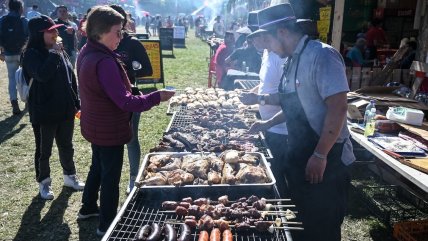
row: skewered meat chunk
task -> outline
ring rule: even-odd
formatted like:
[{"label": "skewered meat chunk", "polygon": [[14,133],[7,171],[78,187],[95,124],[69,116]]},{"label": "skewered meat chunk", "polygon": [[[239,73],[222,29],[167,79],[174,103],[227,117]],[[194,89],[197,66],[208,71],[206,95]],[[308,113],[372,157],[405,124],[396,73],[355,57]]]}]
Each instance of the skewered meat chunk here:
[{"label": "skewered meat chunk", "polygon": [[191,205],[187,202],[181,202],[177,205],[183,207],[187,209],[189,209]]},{"label": "skewered meat chunk", "polygon": [[230,228],[229,226],[229,222],[221,219],[217,219],[219,220],[214,220],[214,225],[219,228],[222,232],[225,230],[229,229]]},{"label": "skewered meat chunk", "polygon": [[194,216],[201,216],[199,215],[200,213],[200,207],[197,205],[191,205],[188,209],[188,214]]},{"label": "skewered meat chunk", "polygon": [[190,204],[194,203],[193,202],[193,199],[190,197],[185,197],[187,198],[183,198],[182,201],[182,202],[186,202]]},{"label": "skewered meat chunk", "polygon": [[252,207],[256,208],[258,210],[264,210],[266,206],[266,199],[263,198],[257,201],[252,204]]},{"label": "skewered meat chunk", "polygon": [[142,185],[153,186],[165,185],[167,184],[167,180],[166,177],[159,173],[156,173],[155,175],[142,181],[141,183]]},{"label": "skewered meat chunk", "polygon": [[247,198],[246,197],[242,197],[238,199],[237,202],[246,202]]},{"label": "skewered meat chunk", "polygon": [[273,223],[272,221],[258,221],[254,223],[256,230],[261,231],[259,232],[264,232],[268,230],[269,228]]},{"label": "skewered meat chunk", "polygon": [[197,221],[194,219],[185,219],[184,223],[186,224],[191,228],[196,228],[197,226]]},{"label": "skewered meat chunk", "polygon": [[186,216],[188,214],[188,210],[184,207],[180,206],[177,206],[175,210],[176,214],[180,216]]},{"label": "skewered meat chunk", "polygon": [[236,202],[232,204],[231,207],[233,209],[237,209],[241,207],[242,207],[242,203],[240,202]]},{"label": "skewered meat chunk", "polygon": [[222,196],[218,198],[218,202],[221,204],[227,205],[229,202],[228,196],[227,195],[223,195],[225,196]]},{"label": "skewered meat chunk", "polygon": [[168,210],[175,210],[178,205],[178,203],[174,201],[164,201],[161,206],[162,206],[163,209]]},{"label": "skewered meat chunk", "polygon": [[246,202],[249,204],[251,204],[259,200],[259,198],[257,196],[253,195],[249,197]]},{"label": "skewered meat chunk", "polygon": [[248,211],[250,216],[253,218],[257,218],[256,219],[261,217],[261,213],[256,209],[254,208],[250,208]]},{"label": "skewered meat chunk", "polygon": [[200,206],[204,204],[208,204],[208,199],[206,198],[199,198],[193,201],[194,205],[196,205]]},{"label": "skewered meat chunk", "polygon": [[214,220],[208,215],[203,215],[200,219],[198,225],[198,227],[202,230],[211,230],[214,226]]},{"label": "skewered meat chunk", "polygon": [[236,175],[236,179],[237,179],[239,183],[266,183],[268,180],[267,176],[263,168],[261,167],[248,165],[240,169]]},{"label": "skewered meat chunk", "polygon": [[238,231],[246,231],[250,229],[251,228],[250,224],[249,224],[245,222],[240,222],[235,224],[235,229]]},{"label": "skewered meat chunk", "polygon": [[208,174],[208,184],[220,184],[221,182],[221,176],[218,172],[214,171],[210,171]]}]

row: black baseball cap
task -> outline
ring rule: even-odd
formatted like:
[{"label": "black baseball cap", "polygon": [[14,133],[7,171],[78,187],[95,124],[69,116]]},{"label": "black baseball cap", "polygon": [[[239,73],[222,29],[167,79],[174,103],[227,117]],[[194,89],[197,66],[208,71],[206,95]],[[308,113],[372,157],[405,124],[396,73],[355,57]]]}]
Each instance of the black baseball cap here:
[{"label": "black baseball cap", "polygon": [[29,29],[30,33],[43,32],[52,30],[57,28],[63,26],[63,24],[55,24],[55,23],[52,19],[45,15],[42,15],[31,19],[28,24]]}]

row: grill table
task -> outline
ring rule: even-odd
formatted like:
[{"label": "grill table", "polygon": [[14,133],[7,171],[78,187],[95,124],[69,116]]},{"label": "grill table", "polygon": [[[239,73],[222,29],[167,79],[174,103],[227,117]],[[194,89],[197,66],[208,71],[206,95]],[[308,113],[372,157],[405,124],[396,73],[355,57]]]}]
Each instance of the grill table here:
[{"label": "grill table", "polygon": [[243,89],[248,90],[253,88],[259,85],[260,84],[260,80],[252,80],[240,79],[236,79],[234,83],[235,87],[239,89]]},{"label": "grill table", "polygon": [[[184,218],[172,213],[158,213],[162,202],[168,200],[181,200],[182,198],[190,196],[194,199],[201,197],[209,197],[215,200],[226,193],[212,193],[208,196],[203,196],[204,193],[195,192],[191,193],[181,191],[177,192],[165,192],[152,190],[149,192],[134,187],[124,204],[120,210],[101,241],[115,241],[134,240],[134,239],[141,226],[155,222],[163,226],[166,220],[171,221],[177,220],[177,222],[182,222]],[[273,233],[265,232],[259,232],[253,229],[243,232],[237,232],[234,228],[230,228],[233,234],[234,241],[266,241],[270,240],[275,241],[292,241],[291,233],[287,230],[277,230]],[[268,198],[280,198],[276,188],[272,190],[263,192],[258,192],[256,196]],[[240,197],[244,196],[249,197],[249,193],[243,193],[235,192],[233,193],[228,193],[230,200],[235,200]],[[196,241],[199,237],[199,230],[197,229],[192,231],[191,240]],[[173,224],[177,232],[179,238],[179,225]],[[273,220],[279,216],[268,216],[267,220]]]}]

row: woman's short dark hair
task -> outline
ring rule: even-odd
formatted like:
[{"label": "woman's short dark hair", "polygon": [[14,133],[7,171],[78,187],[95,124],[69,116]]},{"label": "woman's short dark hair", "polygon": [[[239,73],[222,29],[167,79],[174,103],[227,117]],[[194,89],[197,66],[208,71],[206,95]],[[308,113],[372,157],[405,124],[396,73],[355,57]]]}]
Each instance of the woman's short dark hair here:
[{"label": "woman's short dark hair", "polygon": [[95,41],[99,40],[102,34],[107,33],[111,30],[111,27],[115,25],[122,24],[124,20],[123,16],[115,10],[108,6],[97,6],[92,9],[89,14],[86,22],[85,27],[88,39]]},{"label": "woman's short dark hair", "polygon": [[115,4],[111,4],[113,5],[108,5],[112,8],[121,14],[124,18],[123,24],[123,28],[125,27],[128,21],[127,14],[125,10],[120,6]]},{"label": "woman's short dark hair", "polygon": [[23,2],[20,0],[9,0],[8,6],[10,11],[14,11],[18,12],[22,7],[23,9]]}]

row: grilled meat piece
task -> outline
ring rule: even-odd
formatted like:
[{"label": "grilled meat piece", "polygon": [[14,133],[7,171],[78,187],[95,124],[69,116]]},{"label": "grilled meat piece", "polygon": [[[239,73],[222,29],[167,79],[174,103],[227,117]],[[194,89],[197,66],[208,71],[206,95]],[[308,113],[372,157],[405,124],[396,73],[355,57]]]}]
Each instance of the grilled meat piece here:
[{"label": "grilled meat piece", "polygon": [[251,204],[259,200],[259,198],[257,196],[253,195],[251,196],[245,201],[249,204]]},{"label": "grilled meat piece", "polygon": [[209,203],[207,198],[199,198],[193,201],[194,205],[202,206],[203,204],[207,204]]},{"label": "grilled meat piece", "polygon": [[250,229],[251,228],[250,224],[249,224],[246,222],[238,222],[240,223],[235,223],[235,229],[238,231],[246,231]]},{"label": "grilled meat piece", "polygon": [[254,166],[248,165],[240,169],[236,175],[236,180],[237,178],[238,183],[266,183],[268,180],[267,176],[263,168],[258,166]]},{"label": "grilled meat piece", "polygon": [[229,203],[229,200],[227,195],[223,195],[225,196],[222,196],[218,198],[218,202],[221,204],[226,205]]},{"label": "grilled meat piece", "polygon": [[160,144],[155,147],[150,149],[149,152],[153,153],[156,152],[172,152],[179,151],[177,152],[184,151],[184,149],[177,149],[169,145],[169,143],[167,143],[161,142]]},{"label": "grilled meat piece", "polygon": [[260,232],[266,232],[273,223],[272,221],[258,221],[254,223],[255,227],[255,229],[259,231]]},{"label": "grilled meat piece", "polygon": [[211,230],[214,226],[214,221],[211,216],[207,215],[203,215],[200,219],[198,223],[198,225],[199,229],[204,230]]},{"label": "grilled meat piece", "polygon": [[178,203],[174,201],[164,201],[161,206],[162,206],[163,209],[168,210],[175,210],[178,205]]},{"label": "grilled meat piece", "polygon": [[193,202],[193,199],[190,197],[185,197],[187,198],[183,198],[182,201],[182,202],[186,202],[190,204],[194,203]]},{"label": "grilled meat piece", "polygon": [[170,161],[171,157],[171,155],[155,155],[151,157],[150,156],[149,163],[153,163],[154,165],[159,166],[157,167],[163,166]]},{"label": "grilled meat piece", "polygon": [[215,156],[210,155],[209,157],[208,155],[208,159],[210,163],[210,167],[212,171],[218,172],[221,173],[223,169],[225,163],[224,162],[222,159]]},{"label": "grilled meat piece", "polygon": [[185,219],[184,223],[188,225],[189,227],[193,229],[194,228],[196,228],[198,223],[197,222],[195,219]]},{"label": "grilled meat piece", "polygon": [[178,206],[185,207],[183,208],[189,209],[191,205],[190,203],[186,202],[180,202],[179,204],[178,202]]},{"label": "grilled meat piece", "polygon": [[209,185],[214,184],[220,184],[221,182],[221,177],[220,173],[219,173],[215,171],[210,171],[208,174],[208,183]]},{"label": "grilled meat piece", "polygon": [[261,218],[261,214],[260,211],[259,211],[255,208],[250,208],[249,210],[248,208],[249,216],[256,219]]},{"label": "grilled meat piece", "polygon": [[171,171],[175,170],[180,169],[181,163],[181,159],[179,158],[171,158],[169,163],[168,163],[163,166],[159,166],[154,170],[158,172],[161,171]]},{"label": "grilled meat piece", "polygon": [[242,162],[254,165],[257,165],[258,160],[259,161],[257,156],[250,154],[244,154],[241,158],[241,160]]},{"label": "grilled meat piece", "polygon": [[195,217],[201,216],[200,213],[200,206],[196,205],[191,205],[188,209],[188,214],[192,216],[197,216]]},{"label": "grilled meat piece", "polygon": [[193,182],[193,185],[208,185],[208,180],[206,180],[199,178],[195,178]]},{"label": "grilled meat piece", "polygon": [[257,201],[252,204],[252,207],[258,210],[264,210],[266,206],[266,200],[265,198],[261,198],[261,199]]},{"label": "grilled meat piece", "polygon": [[209,164],[208,160],[205,159],[200,156],[197,157],[199,158],[193,159],[187,159],[183,160],[182,167],[183,170],[192,174],[197,178],[201,178],[202,179],[207,180],[208,178],[207,174],[209,169]]},{"label": "grilled meat piece", "polygon": [[175,210],[176,214],[180,216],[186,216],[188,214],[188,210],[184,207],[180,206],[177,206]]},{"label": "grilled meat piece", "polygon": [[172,133],[172,137],[177,140],[183,143],[188,151],[196,151],[198,143],[199,143],[198,139],[193,136],[192,134],[186,133],[177,132],[173,134]]},{"label": "grilled meat piece", "polygon": [[167,180],[165,176],[159,173],[156,173],[155,175],[149,178],[142,181],[141,183],[142,185],[153,186],[167,185]]},{"label": "grilled meat piece", "polygon": [[174,139],[172,135],[164,135],[162,141],[168,143],[169,143],[170,146],[176,148],[185,150],[183,149],[185,149],[185,145],[181,142],[175,139]]},{"label": "grilled meat piece", "polygon": [[221,183],[224,184],[232,184],[232,185],[236,183],[236,179],[234,175],[234,170],[231,164],[227,163],[226,163],[223,170]]},{"label": "grilled meat piece", "polygon": [[230,228],[229,226],[229,222],[224,220],[218,219],[219,220],[214,220],[214,223],[215,227],[219,228],[222,232],[225,230],[229,229]]},{"label": "grilled meat piece", "polygon": [[192,174],[186,172],[180,169],[177,169],[172,171],[166,172],[165,176],[167,177],[168,184],[176,186],[181,186],[185,184],[189,184],[193,182],[194,178]]}]

